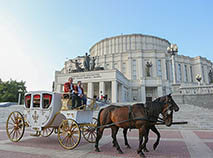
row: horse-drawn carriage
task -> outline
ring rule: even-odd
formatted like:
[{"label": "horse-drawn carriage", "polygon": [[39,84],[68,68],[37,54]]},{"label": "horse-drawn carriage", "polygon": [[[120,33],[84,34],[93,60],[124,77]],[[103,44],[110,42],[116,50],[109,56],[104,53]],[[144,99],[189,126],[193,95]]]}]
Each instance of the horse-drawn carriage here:
[{"label": "horse-drawn carriage", "polygon": [[32,136],[42,136],[46,137],[50,136],[53,132],[57,134],[59,143],[63,148],[68,149],[74,149],[79,143],[82,135],[89,143],[94,143],[96,138],[96,133],[95,129],[96,125],[96,120],[93,116],[93,108],[87,108],[79,109],[69,110],[69,98],[64,100],[63,94],[54,92],[42,91],[33,91],[26,94],[25,97],[24,112],[23,114],[17,111],[12,112],[9,116],[7,120],[6,128],[7,134],[10,140],[14,142],[18,142],[24,135],[25,127],[32,127],[30,128],[36,132]]},{"label": "horse-drawn carriage", "polygon": [[[95,150],[99,152],[99,142],[105,128],[111,128],[112,132],[113,143],[119,153],[122,153],[116,138],[117,133],[119,128],[123,128],[125,132],[124,133],[125,145],[129,146],[127,140],[126,135],[127,129],[135,128],[139,129],[139,146],[137,152],[142,158],[146,155],[141,151],[146,149],[146,144],[148,141],[148,134],[150,129],[157,134],[158,138],[153,147],[155,149],[159,143],[160,135],[154,125],[163,124],[170,126],[173,124],[185,124],[188,122],[173,122],[173,111],[178,111],[179,107],[172,98],[171,94],[157,98],[149,106],[148,110],[145,104],[141,103],[138,103],[131,106],[121,106],[111,105],[101,109],[98,115],[98,119],[93,118],[93,105],[88,108],[82,107],[71,111],[68,106],[70,100],[63,97],[64,95],[60,93],[43,91],[33,91],[35,92],[30,92],[25,95],[24,113],[22,114],[17,111],[11,113],[8,118],[6,126],[7,134],[10,140],[17,143],[24,135],[25,127],[31,127],[35,132],[34,136],[42,136],[46,137],[50,136],[53,132],[57,134],[59,143],[64,149],[74,149],[79,143],[82,135],[89,143],[95,143]],[[159,117],[160,113],[164,118]],[[143,143],[143,137],[145,138]]]}]

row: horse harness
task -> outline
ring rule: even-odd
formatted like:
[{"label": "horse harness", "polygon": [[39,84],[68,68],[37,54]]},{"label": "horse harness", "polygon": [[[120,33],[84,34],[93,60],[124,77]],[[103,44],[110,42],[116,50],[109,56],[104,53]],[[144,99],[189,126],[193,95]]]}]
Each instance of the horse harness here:
[{"label": "horse harness", "polygon": [[130,131],[132,128],[132,126],[131,126],[133,118],[134,118],[132,110],[132,106],[130,105],[128,105],[128,113],[129,127]]},{"label": "horse harness", "polygon": [[[128,105],[128,115],[129,127],[130,131],[133,127],[132,126],[132,121],[136,120],[140,120],[139,118],[135,118],[134,114],[132,110],[132,105]],[[144,115],[145,113],[144,118],[141,118],[141,120],[144,120],[151,121],[152,122],[151,118],[150,120],[151,116],[150,118],[150,113],[148,107],[144,107]]]},{"label": "horse harness", "polygon": [[[161,122],[164,120],[158,116],[153,114],[153,113],[150,109],[149,107],[152,103],[147,102],[144,107],[144,118],[137,118],[135,117],[133,112],[132,109],[132,105],[128,105],[128,115],[129,129],[131,130],[133,128],[132,125],[132,121],[139,120],[146,120],[152,122]],[[166,111],[170,110],[171,105],[169,106],[164,110]]]}]

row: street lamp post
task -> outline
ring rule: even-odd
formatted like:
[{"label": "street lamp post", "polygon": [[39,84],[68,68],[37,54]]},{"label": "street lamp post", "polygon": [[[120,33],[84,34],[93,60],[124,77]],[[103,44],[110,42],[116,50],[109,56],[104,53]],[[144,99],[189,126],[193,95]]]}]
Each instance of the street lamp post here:
[{"label": "street lamp post", "polygon": [[21,103],[21,96],[22,90],[20,88],[18,91],[19,94],[18,99],[18,105],[22,104]]},{"label": "street lamp post", "polygon": [[175,60],[175,56],[178,51],[178,48],[176,44],[171,44],[167,49],[168,53],[170,54],[172,59],[172,63],[173,77],[173,84],[176,84],[176,71]]}]

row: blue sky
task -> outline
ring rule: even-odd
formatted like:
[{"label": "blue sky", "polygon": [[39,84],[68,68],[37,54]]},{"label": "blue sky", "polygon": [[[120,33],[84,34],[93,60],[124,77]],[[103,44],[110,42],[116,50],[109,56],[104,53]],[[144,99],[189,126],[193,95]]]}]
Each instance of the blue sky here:
[{"label": "blue sky", "polygon": [[97,42],[105,38],[122,34],[127,34],[138,33],[156,36],[169,40],[172,43],[176,43],[179,47],[179,53],[188,56],[203,56],[212,61],[213,59],[211,47],[213,43],[213,10],[213,1],[211,0],[123,0],[25,0],[0,0],[0,77],[3,81],[13,79],[26,81],[27,90],[51,90],[52,83],[55,71],[62,69],[66,58],[72,58],[89,51],[90,47]]}]

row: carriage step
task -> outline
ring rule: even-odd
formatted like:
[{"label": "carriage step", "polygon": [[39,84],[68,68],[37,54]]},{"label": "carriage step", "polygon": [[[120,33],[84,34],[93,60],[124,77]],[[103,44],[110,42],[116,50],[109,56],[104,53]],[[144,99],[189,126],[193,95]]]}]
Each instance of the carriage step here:
[{"label": "carriage step", "polygon": [[30,134],[30,136],[38,137],[42,134],[39,132],[37,132],[33,134]]}]

